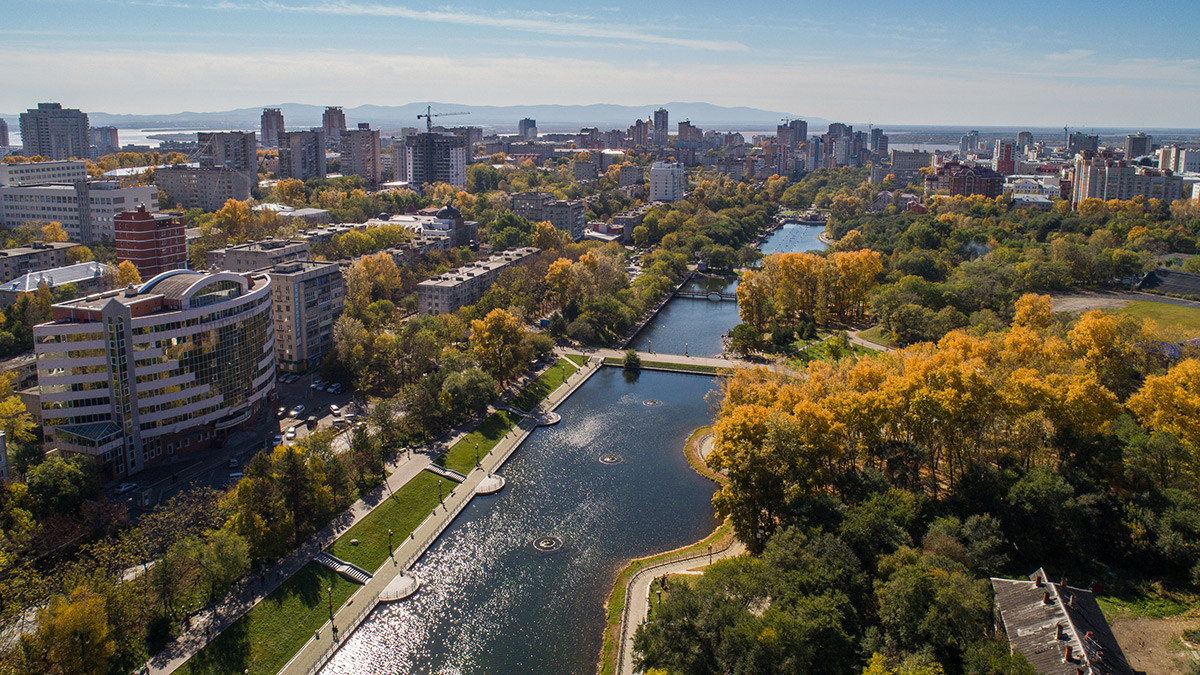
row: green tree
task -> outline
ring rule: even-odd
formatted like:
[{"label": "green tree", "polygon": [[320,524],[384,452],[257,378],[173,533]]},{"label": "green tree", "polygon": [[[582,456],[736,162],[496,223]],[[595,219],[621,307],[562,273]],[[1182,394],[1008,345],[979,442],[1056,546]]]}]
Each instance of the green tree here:
[{"label": "green tree", "polygon": [[94,462],[86,456],[77,455],[67,460],[56,457],[52,457],[33,468],[29,474],[28,486],[30,495],[34,500],[42,514],[55,514],[64,515],[75,513],[86,500],[94,498],[99,495],[99,480]]},{"label": "green tree", "polygon": [[527,359],[524,340],[524,330],[519,321],[512,315],[503,309],[493,309],[484,319],[471,321],[471,335],[469,339],[472,352],[482,370],[500,382],[506,382],[519,370]]},{"label": "green tree", "polygon": [[635,349],[629,349],[625,351],[623,362],[623,368],[628,371],[640,371],[642,366],[640,357],[638,353]]}]

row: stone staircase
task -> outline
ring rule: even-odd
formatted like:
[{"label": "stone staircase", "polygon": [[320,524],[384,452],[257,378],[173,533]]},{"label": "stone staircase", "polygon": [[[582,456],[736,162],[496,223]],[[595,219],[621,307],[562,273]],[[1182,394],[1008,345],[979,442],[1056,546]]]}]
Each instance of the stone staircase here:
[{"label": "stone staircase", "polygon": [[354,564],[342,560],[326,552],[323,551],[315,557],[315,561],[340,574],[344,577],[354,582],[365,585],[372,577],[370,573]]}]

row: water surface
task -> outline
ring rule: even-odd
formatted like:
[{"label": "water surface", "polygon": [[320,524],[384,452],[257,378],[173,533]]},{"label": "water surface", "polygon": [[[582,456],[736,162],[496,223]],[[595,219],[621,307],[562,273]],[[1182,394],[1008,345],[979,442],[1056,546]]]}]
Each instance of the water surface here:
[{"label": "water surface", "polygon": [[786,224],[771,233],[759,248],[763,254],[817,251],[824,251],[829,247],[817,237],[824,231],[824,226],[818,225]]},{"label": "water surface", "polygon": [[[407,600],[377,608],[322,671],[327,674],[392,673],[593,674],[604,624],[603,605],[618,570],[628,559],[678,547],[704,538],[716,525],[710,502],[715,486],[689,468],[681,448],[692,430],[711,421],[712,409],[704,397],[716,385],[711,377],[646,371],[630,382],[618,368],[603,368],[558,409],[562,423],[535,431],[501,470],[508,484],[498,495],[477,497],[412,569],[425,585]],[[546,536],[559,538],[563,546],[554,553],[538,553],[531,543]],[[599,458],[613,454],[620,463],[604,464]]]},{"label": "water surface", "polygon": [[[705,298],[674,297],[665,304],[659,312],[639,334],[630,346],[640,351],[710,357],[721,355],[724,350],[723,336],[740,321],[736,302],[731,300],[713,300]],[[682,287],[681,291],[706,293],[715,291],[727,294],[736,294],[737,279],[695,277]]]}]

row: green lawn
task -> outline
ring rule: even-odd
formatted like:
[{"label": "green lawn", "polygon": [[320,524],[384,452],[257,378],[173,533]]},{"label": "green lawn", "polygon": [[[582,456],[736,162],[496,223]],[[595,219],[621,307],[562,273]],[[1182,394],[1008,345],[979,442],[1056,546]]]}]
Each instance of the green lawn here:
[{"label": "green lawn", "polygon": [[1200,335],[1200,308],[1188,307],[1150,301],[1133,301],[1123,307],[1118,311],[1143,320],[1153,321],[1159,333],[1164,337],[1179,340],[1185,340]]},{"label": "green lawn", "polygon": [[575,364],[580,367],[585,366],[589,358],[589,357],[585,355],[576,354],[572,354],[565,357]]},{"label": "green lawn", "polygon": [[883,346],[893,348],[898,346],[885,331],[882,325],[877,325],[859,332],[858,335],[861,339]]},{"label": "green lawn", "polygon": [[[360,587],[328,569],[315,563],[309,563],[174,672],[183,675],[224,675],[247,672],[256,675],[275,675],[329,618],[328,588],[332,588],[333,605],[336,610]],[[320,639],[329,640],[331,636],[325,630]]]},{"label": "green lawn", "polygon": [[484,457],[516,424],[520,419],[519,415],[503,410],[499,410],[488,417],[474,430],[459,441],[436,461],[439,465],[466,475],[476,466],[476,442],[478,445],[480,458]]},{"label": "green lawn", "polygon": [[556,363],[545,371],[532,383],[524,388],[512,401],[513,407],[521,410],[530,411],[544,398],[579,369],[574,362],[567,359],[559,359]]},{"label": "green lawn", "polygon": [[[428,472],[421,472],[384,501],[369,514],[342,534],[327,550],[330,554],[359,566],[373,573],[388,558],[388,529],[393,529],[392,542],[397,546],[430,514],[439,502],[437,488],[438,476]],[[443,485],[444,490],[447,494],[454,485]],[[350,544],[352,539],[358,539],[358,545]]]},{"label": "green lawn", "polygon": [[1189,596],[1150,590],[1148,595],[1129,595],[1123,594],[1098,596],[1096,599],[1105,615],[1110,621],[1115,618],[1125,616],[1153,618],[1162,618],[1178,615],[1188,610],[1196,598]]}]

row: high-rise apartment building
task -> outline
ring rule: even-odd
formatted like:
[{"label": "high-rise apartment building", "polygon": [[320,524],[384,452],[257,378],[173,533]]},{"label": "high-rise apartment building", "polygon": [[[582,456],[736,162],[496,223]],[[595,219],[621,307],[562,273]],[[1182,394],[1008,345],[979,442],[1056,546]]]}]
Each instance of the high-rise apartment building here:
[{"label": "high-rise apartment building", "polygon": [[1089,135],[1082,132],[1076,132],[1069,135],[1067,139],[1067,147],[1068,153],[1086,152],[1091,153],[1096,153],[1099,148],[1099,135]]},{"label": "high-rise apartment building", "polygon": [[138,287],[100,293],[51,306],[52,321],[33,327],[43,424],[52,443],[65,455],[84,454],[96,458],[104,481],[134,475],[169,454],[195,452],[223,440],[231,431],[253,425],[255,413],[270,399],[275,383],[275,353],[271,315],[271,280],[267,274],[203,273],[177,269],[157,276]]},{"label": "high-rise apartment building", "polygon": [[870,152],[874,154],[886,154],[886,150],[881,152],[879,149],[880,142],[884,135],[882,128],[873,127],[870,129],[869,148]]},{"label": "high-rise apartment building", "polygon": [[0,187],[0,226],[14,228],[26,222],[39,221],[60,221],[69,239],[86,244],[97,242],[111,242],[114,238],[114,221],[117,214],[142,205],[151,210],[158,210],[158,189],[155,185],[141,186],[124,186],[114,181],[79,181],[69,184],[44,184]]},{"label": "high-rise apartment building", "polygon": [[467,145],[462,137],[447,133],[431,132],[405,137],[403,145],[397,144],[397,153],[395,161],[397,168],[397,178],[418,186],[440,182],[461,186],[466,185]]},{"label": "high-rise apartment building", "polygon": [[10,144],[8,123],[2,118],[0,118],[0,148],[7,148]]},{"label": "high-rise apartment building", "polygon": [[12,186],[17,187],[31,185],[58,184],[70,184],[87,179],[86,162],[78,160],[63,160],[61,161],[35,162],[19,164],[0,164],[0,186]]},{"label": "high-rise apartment building", "polygon": [[1094,198],[1106,201],[1112,199],[1129,200],[1138,195],[1148,199],[1155,198],[1169,202],[1182,198],[1183,178],[1160,169],[1132,165],[1124,161],[1118,161],[1085,153],[1075,160],[1072,188],[1072,204],[1076,206],[1084,199]]},{"label": "high-rise apartment building", "polygon": [[979,147],[979,132],[976,130],[971,130],[960,138],[959,151],[961,155],[973,154],[977,152]]},{"label": "high-rise apartment building", "polygon": [[1125,143],[1125,158],[1128,160],[1151,154],[1153,143],[1153,137],[1140,131],[1134,135],[1127,135]]},{"label": "high-rise apartment building", "polygon": [[245,172],[229,169],[177,166],[155,169],[155,180],[157,187],[169,197],[169,207],[176,204],[185,209],[198,208],[207,211],[217,211],[229,200],[245,201],[249,199],[254,184]]},{"label": "high-rise apartment building", "polygon": [[341,107],[330,106],[325,109],[322,118],[322,129],[324,136],[325,142],[330,145],[334,145],[340,142],[341,132],[347,128],[345,114]]},{"label": "high-rise apartment building", "polygon": [[956,196],[979,195],[990,198],[1002,196],[1004,180],[1003,176],[991,169],[983,166],[966,166],[952,160],[939,167],[925,179],[925,187],[927,194],[945,194]]},{"label": "high-rise apartment building", "polygon": [[639,119],[628,129],[629,146],[634,148],[648,146],[650,141],[650,124],[645,120]]},{"label": "high-rise apartment building", "polygon": [[1016,173],[1016,150],[1015,145],[1012,141],[1008,141],[1001,139],[996,139],[993,154],[993,170],[1002,175],[1011,175]]},{"label": "high-rise apartment building", "polygon": [[114,220],[114,241],[117,260],[127,260],[134,264],[143,279],[149,279],[163,272],[186,268],[188,256],[184,225],[172,214],[150,212],[142,205],[135,210],[125,211],[117,215]]},{"label": "high-rise apartment building", "polygon": [[686,170],[682,164],[675,162],[655,162],[651,167],[649,173],[650,193],[649,200],[654,201],[674,202],[684,198],[687,186]]},{"label": "high-rise apartment building", "polygon": [[645,180],[645,171],[644,167],[632,164],[624,164],[620,166],[619,172],[618,187],[624,187],[638,185],[642,184]]},{"label": "high-rise apartment building", "polygon": [[373,185],[378,184],[382,179],[382,170],[380,142],[380,131],[371,130],[368,123],[359,123],[357,129],[342,131],[340,147],[341,161],[341,174],[346,175],[359,175]]},{"label": "high-rise apartment building", "polygon": [[777,142],[781,145],[789,148],[793,148],[808,141],[808,125],[806,121],[802,120],[791,120],[777,126]]},{"label": "high-rise apartment building", "polygon": [[666,109],[660,108],[653,113],[653,121],[652,140],[655,145],[661,146],[665,146],[669,139],[669,114]]},{"label": "high-rise apartment building", "polygon": [[119,152],[120,148],[118,128],[110,126],[102,127],[91,127],[91,140],[93,148],[93,156],[98,157]]},{"label": "high-rise apartment building", "polygon": [[280,370],[300,372],[319,365],[322,358],[332,350],[334,325],[344,308],[344,282],[340,266],[336,263],[299,260],[278,263],[269,272],[271,278],[276,360]]},{"label": "high-rise apartment building", "polygon": [[261,138],[263,146],[269,148],[273,148],[278,146],[278,138],[279,134],[284,132],[285,128],[284,119],[281,110],[277,108],[265,108],[261,116]]},{"label": "high-rise apartment building", "polygon": [[37,109],[30,109],[20,115],[20,124],[23,147],[26,156],[40,156],[53,160],[64,160],[74,158],[85,159],[90,157],[91,139],[88,118],[86,114],[77,109],[65,109],[58,103],[39,103]]},{"label": "high-rise apartment building", "polygon": [[199,150],[197,158],[201,169],[221,168],[243,172],[248,178],[257,179],[257,142],[254,132],[201,132],[197,134]]},{"label": "high-rise apartment building", "polygon": [[1023,152],[1027,151],[1031,147],[1033,146],[1033,134],[1029,131],[1020,131],[1016,137],[1016,144],[1018,151]]},{"label": "high-rise apartment building", "polygon": [[552,194],[544,192],[522,192],[511,195],[513,213],[518,216],[534,222],[548,221],[555,227],[568,233],[577,241],[583,237],[586,224],[586,204],[581,200],[555,200]]},{"label": "high-rise apartment building", "polygon": [[280,179],[290,178],[305,181],[310,179],[327,177],[324,136],[321,130],[314,129],[309,131],[282,132],[279,136],[279,167],[278,174]]},{"label": "high-rise apartment building", "polygon": [[530,140],[537,140],[538,134],[536,120],[528,118],[525,118],[518,121],[518,135],[521,139]]}]

